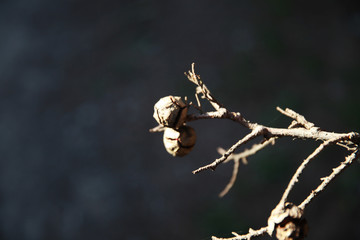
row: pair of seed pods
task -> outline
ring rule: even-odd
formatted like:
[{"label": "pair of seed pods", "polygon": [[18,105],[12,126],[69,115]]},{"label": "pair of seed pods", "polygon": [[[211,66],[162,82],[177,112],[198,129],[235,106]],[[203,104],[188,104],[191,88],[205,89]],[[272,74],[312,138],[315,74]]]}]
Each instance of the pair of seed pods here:
[{"label": "pair of seed pods", "polygon": [[196,140],[196,134],[194,129],[185,123],[188,109],[188,105],[183,101],[181,97],[177,96],[167,96],[160,99],[154,106],[154,114],[153,116],[157,122],[161,125],[165,127],[163,137],[163,141],[165,148],[167,152],[174,156],[184,156],[188,154],[193,148],[195,144]]}]

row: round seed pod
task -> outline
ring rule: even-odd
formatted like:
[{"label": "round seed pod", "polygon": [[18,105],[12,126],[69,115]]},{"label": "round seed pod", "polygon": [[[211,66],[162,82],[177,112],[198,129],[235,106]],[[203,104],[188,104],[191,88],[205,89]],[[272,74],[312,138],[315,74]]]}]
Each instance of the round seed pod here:
[{"label": "round seed pod", "polygon": [[307,222],[305,218],[298,219],[289,217],[286,217],[281,223],[276,226],[276,236],[278,240],[302,240],[307,236],[308,230],[308,226]]},{"label": "round seed pod", "polygon": [[196,135],[195,130],[191,127],[186,125],[182,125],[179,129],[167,128],[165,129],[163,137],[163,141],[165,148],[167,152],[174,156],[179,156],[179,157],[187,155],[193,148],[195,144],[196,140]]},{"label": "round seed pod", "polygon": [[272,211],[271,215],[268,220],[268,232],[271,236],[275,229],[276,235],[277,240],[303,240],[307,235],[308,231],[308,227],[307,222],[305,218],[303,218],[304,210],[300,208],[294,204],[289,202],[284,203],[286,204],[280,204]]},{"label": "round seed pod", "polygon": [[181,97],[177,96],[168,96],[161,98],[154,106],[154,112],[153,116],[158,123],[166,127],[173,128],[178,128],[183,125],[186,119],[186,118],[188,107],[184,102]]}]

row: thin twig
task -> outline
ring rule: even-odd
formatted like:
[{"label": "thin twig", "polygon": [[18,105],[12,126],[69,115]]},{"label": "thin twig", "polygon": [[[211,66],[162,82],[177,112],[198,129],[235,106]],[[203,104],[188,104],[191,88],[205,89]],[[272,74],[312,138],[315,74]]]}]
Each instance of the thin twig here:
[{"label": "thin twig", "polygon": [[288,116],[289,117],[294,119],[298,123],[305,127],[306,129],[310,129],[316,126],[312,123],[306,120],[305,117],[288,108],[287,108],[284,110],[279,107],[276,107],[276,111],[277,110],[284,115]]},{"label": "thin twig", "polygon": [[238,170],[240,163],[239,164],[240,159],[233,159],[234,162],[233,171],[231,178],[229,182],[223,190],[223,191],[220,192],[219,195],[220,198],[226,195],[233,186],[236,180],[238,172]]},{"label": "thin twig", "polygon": [[215,110],[219,110],[223,106],[215,99],[206,86],[202,81],[199,75],[196,75],[195,72],[194,68],[195,64],[193,62],[191,66],[191,71],[188,71],[188,73],[185,73],[189,80],[198,86],[196,94],[200,93],[200,91],[203,95],[203,98],[206,98],[215,109]]},{"label": "thin twig", "polygon": [[248,234],[242,235],[238,235],[238,233],[235,237],[227,238],[219,238],[214,236],[213,235],[212,240],[249,240],[255,237],[261,236],[267,233],[268,229],[267,225],[266,227],[263,227],[257,230],[254,230],[250,229]]},{"label": "thin twig", "polygon": [[154,132],[163,132],[165,129],[165,127],[161,125],[159,125],[151,129],[149,129],[149,132],[153,133]]},{"label": "thin twig", "polygon": [[[270,144],[273,145],[275,144],[276,137],[275,137],[268,139],[258,144],[254,144],[250,149],[246,149],[242,152],[240,153],[232,154],[225,162],[229,161],[233,159],[243,159],[256,154],[256,153],[264,148]],[[223,153],[221,153],[222,154],[226,152],[225,149]],[[219,148],[218,151],[220,153],[219,151]],[[220,151],[222,152],[222,150]]]},{"label": "thin twig", "polygon": [[[228,157],[228,158],[224,163],[232,160],[234,161],[233,172],[230,181],[219,195],[219,197],[222,197],[226,195],[233,186],[236,180],[238,172],[238,169],[240,165],[240,160],[242,160],[243,164],[247,164],[247,157],[248,157],[255,154],[259,151],[264,148],[268,145],[270,144],[274,145],[275,143],[275,139],[277,138],[271,138],[259,144],[254,144],[250,149],[246,149],[242,152],[236,154],[234,153]],[[222,155],[226,152],[226,150],[222,148],[218,148],[218,152]]]},{"label": "thin twig", "polygon": [[217,159],[213,162],[194,171],[193,170],[193,174],[196,174],[200,172],[208,169],[215,170],[218,165],[226,160],[228,156],[234,152],[237,148],[253,139],[254,138],[262,134],[262,131],[263,129],[259,127],[260,128],[255,129],[250,133],[240,140],[235,144],[221,157]]},{"label": "thin twig", "polygon": [[296,182],[298,182],[298,179],[301,174],[309,162],[317,156],[325,147],[334,142],[340,140],[335,138],[336,139],[329,140],[325,142],[324,142],[317,147],[314,152],[309,155],[302,163],[298,168],[293,176],[290,181],[287,187],[284,192],[282,197],[279,203],[280,204],[284,205],[287,200],[288,196],[290,192],[293,188]]},{"label": "thin twig", "polygon": [[333,169],[332,173],[328,176],[324,178],[322,178],[322,182],[316,189],[312,191],[308,197],[299,205],[299,208],[305,209],[308,204],[321,192],[326,188],[331,181],[341,173],[344,169],[352,164],[355,159],[359,158],[360,153],[358,148],[351,154],[345,158],[345,161],[341,162],[341,164],[337,167]]},{"label": "thin twig", "polygon": [[207,112],[202,114],[193,114],[187,115],[187,117],[186,121],[188,122],[197,120],[210,119],[228,119],[241,124],[245,127],[251,130],[255,129],[256,128],[257,124],[252,123],[244,118],[239,112],[231,112],[226,109],[226,108],[223,107],[216,111]]}]

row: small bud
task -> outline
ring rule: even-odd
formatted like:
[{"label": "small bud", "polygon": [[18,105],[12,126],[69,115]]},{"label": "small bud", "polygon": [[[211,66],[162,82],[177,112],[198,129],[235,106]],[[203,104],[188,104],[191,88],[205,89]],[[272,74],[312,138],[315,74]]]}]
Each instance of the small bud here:
[{"label": "small bud", "polygon": [[188,154],[193,148],[195,144],[196,140],[196,135],[195,130],[191,127],[186,125],[182,125],[179,129],[166,128],[164,132],[163,139],[164,145],[168,153],[169,153],[174,156],[184,156]]},{"label": "small bud", "polygon": [[186,119],[187,112],[188,108],[187,106],[181,98],[182,97],[174,96],[168,96],[160,99],[154,106],[154,112],[153,116],[158,123],[166,127],[173,128],[178,128],[183,125]]}]

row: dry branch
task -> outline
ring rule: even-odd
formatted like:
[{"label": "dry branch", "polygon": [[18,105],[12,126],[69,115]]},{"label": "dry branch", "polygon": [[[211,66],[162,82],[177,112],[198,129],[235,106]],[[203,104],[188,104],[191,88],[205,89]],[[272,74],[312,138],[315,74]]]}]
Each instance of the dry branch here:
[{"label": "dry branch", "polygon": [[[283,137],[289,137],[297,139],[308,139],[322,142],[300,165],[292,177],[279,202],[272,212],[268,220],[268,225],[258,230],[249,229],[249,233],[244,235],[233,233],[234,237],[230,238],[222,238],[212,237],[213,240],[231,240],[250,239],[267,233],[271,236],[274,230],[278,239],[282,238],[288,234],[297,234],[299,240],[308,233],[306,229],[307,224],[303,217],[304,210],[311,201],[328,186],[328,184],[356,159],[360,157],[359,148],[360,138],[360,134],[356,132],[344,133],[335,133],[322,130],[313,123],[309,122],[305,117],[288,108],[284,110],[278,107],[276,109],[282,114],[292,119],[291,125],[287,128],[275,128],[248,121],[241,113],[228,111],[222,104],[217,101],[203,82],[199,75],[195,74],[194,65],[192,63],[191,70],[184,74],[196,85],[196,97],[198,106],[194,106],[201,112],[197,114],[190,114],[186,116],[186,122],[208,119],[228,119],[238,123],[251,131],[227,150],[220,148],[217,150],[222,156],[211,163],[201,167],[192,172],[195,174],[207,170],[215,170],[219,164],[233,160],[234,162],[234,169],[229,183],[219,195],[224,196],[234,184],[237,176],[240,160],[247,162],[247,157],[255,154],[270,144],[274,145],[276,139]],[[333,169],[332,173],[328,176],[322,179],[321,184],[306,197],[301,204],[297,205],[287,202],[287,198],[297,182],[301,174],[311,161],[322,152],[325,148],[332,144],[336,144],[352,152],[339,166]],[[257,137],[262,137],[262,144],[255,144],[249,149],[245,149],[243,152],[235,154],[234,151]],[[210,102],[215,111],[203,112],[201,108],[201,102],[197,95],[202,94],[201,98]],[[283,228],[284,224],[292,224],[294,232],[281,232],[290,228]],[[159,126],[149,130],[153,132],[163,131],[163,127]]]}]

